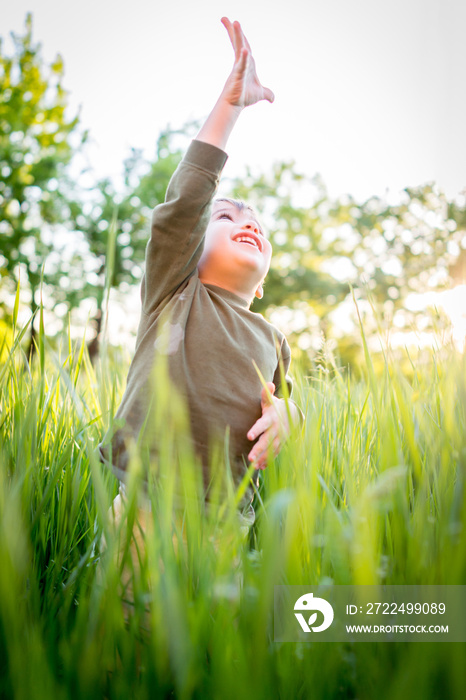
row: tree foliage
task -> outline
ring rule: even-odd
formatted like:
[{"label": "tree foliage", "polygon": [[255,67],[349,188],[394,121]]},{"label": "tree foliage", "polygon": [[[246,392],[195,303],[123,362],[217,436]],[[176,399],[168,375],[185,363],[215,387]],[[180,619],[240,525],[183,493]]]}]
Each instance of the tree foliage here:
[{"label": "tree foliage", "polygon": [[112,234],[115,240],[110,286],[118,288],[138,282],[141,274],[151,209],[163,199],[169,179],[181,157],[181,150],[173,144],[176,135],[192,128],[190,123],[178,131],[168,128],[159,135],[154,159],[148,161],[140,151],[133,149],[124,163],[123,186],[118,188],[108,177],[96,182],[86,190],[70,179],[68,167],[88,135],[80,133],[78,116],[68,118],[68,95],[63,87],[64,65],[60,55],[48,66],[41,57],[41,47],[32,39],[32,16],[27,15],[24,36],[13,35],[13,54],[6,55],[0,42],[0,229],[1,239],[0,272],[3,280],[13,288],[21,277],[21,288],[29,292],[31,313],[37,309],[39,285],[42,277],[49,310],[61,308],[61,317],[87,299],[96,299],[96,339],[100,331],[105,280],[108,273],[107,255]]},{"label": "tree foliage", "polygon": [[[254,305],[255,309],[263,311],[273,319],[278,317],[277,310],[287,311],[281,316],[289,320],[287,329],[295,343],[305,349],[317,344],[319,335],[339,336],[332,314],[344,300],[352,299],[351,285],[357,298],[369,296],[387,322],[392,322],[396,314],[397,327],[412,327],[421,313],[425,326],[426,316],[424,309],[409,309],[410,295],[447,288],[454,279],[456,283],[466,280],[466,198],[461,196],[450,202],[434,183],[404,190],[395,200],[373,197],[360,204],[348,195],[331,200],[319,176],[309,177],[297,172],[294,163],[278,163],[267,173],[252,174],[250,170],[232,183],[232,194],[250,203],[262,214],[270,235],[274,250],[271,269],[266,281],[264,298]],[[377,325],[372,314],[368,320],[369,329],[376,330]]]},{"label": "tree foliage", "polygon": [[50,65],[46,65],[41,56],[40,45],[32,41],[32,17],[28,14],[24,36],[12,35],[14,50],[11,56],[6,55],[0,41],[0,220],[1,246],[0,269],[2,277],[8,275],[17,281],[21,271],[25,274],[31,293],[31,312],[37,308],[37,292],[43,262],[53,247],[49,228],[68,220],[71,214],[67,193],[66,168],[78,146],[73,144],[72,135],[77,134],[78,116],[69,117],[67,113],[68,97],[62,83],[64,66],[60,55]]},{"label": "tree foliage", "polygon": [[[90,347],[92,357],[97,351],[101,327],[106,275],[110,275],[109,286],[119,289],[126,288],[140,280],[149,232],[149,222],[152,209],[164,199],[169,180],[183,154],[172,142],[178,132],[167,127],[158,137],[155,158],[149,162],[139,150],[134,149],[124,163],[123,187],[118,190],[109,179],[101,180],[93,190],[91,201],[82,206],[76,220],[76,228],[83,235],[88,247],[87,272],[77,285],[75,292],[74,307],[83,299],[91,297],[96,299],[95,338]],[[113,248],[111,271],[106,261],[110,244]],[[113,235],[113,244],[109,242]]]},{"label": "tree foliage", "polygon": [[[263,218],[271,239],[274,251],[271,268],[266,281],[266,294],[262,300],[255,302],[255,310],[263,311],[270,305],[274,306],[312,303],[321,317],[334,308],[347,292],[347,285],[342,285],[322,268],[322,262],[330,255],[332,248],[323,239],[325,222],[322,218],[322,210],[328,207],[328,195],[319,177],[307,178],[296,171],[294,163],[275,163],[270,172],[254,177],[248,169],[245,178],[236,178],[232,184],[233,195],[251,204]],[[300,206],[295,203],[297,193],[304,190],[307,202]]]}]

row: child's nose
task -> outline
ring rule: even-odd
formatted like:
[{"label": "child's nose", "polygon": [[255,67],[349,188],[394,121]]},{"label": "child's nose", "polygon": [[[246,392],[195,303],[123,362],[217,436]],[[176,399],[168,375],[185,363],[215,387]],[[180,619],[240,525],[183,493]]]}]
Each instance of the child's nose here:
[{"label": "child's nose", "polygon": [[258,226],[254,223],[256,222],[247,222],[245,226],[246,231],[247,230],[251,230],[256,233],[258,233]]}]

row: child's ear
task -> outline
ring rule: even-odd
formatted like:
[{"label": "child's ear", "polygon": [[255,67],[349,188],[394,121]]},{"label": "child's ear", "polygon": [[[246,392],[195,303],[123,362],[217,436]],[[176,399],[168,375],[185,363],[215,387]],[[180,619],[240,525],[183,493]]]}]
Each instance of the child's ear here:
[{"label": "child's ear", "polygon": [[260,284],[255,293],[255,297],[256,297],[259,299],[263,298],[263,293],[264,295],[262,283]]}]

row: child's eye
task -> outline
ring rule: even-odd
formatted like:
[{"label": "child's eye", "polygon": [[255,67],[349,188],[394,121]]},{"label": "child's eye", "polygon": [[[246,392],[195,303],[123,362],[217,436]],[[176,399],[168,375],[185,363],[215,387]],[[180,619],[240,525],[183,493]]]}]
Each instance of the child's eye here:
[{"label": "child's eye", "polygon": [[231,215],[225,212],[223,212],[219,214],[218,219],[222,219],[225,218],[231,221],[233,221],[233,219]]}]

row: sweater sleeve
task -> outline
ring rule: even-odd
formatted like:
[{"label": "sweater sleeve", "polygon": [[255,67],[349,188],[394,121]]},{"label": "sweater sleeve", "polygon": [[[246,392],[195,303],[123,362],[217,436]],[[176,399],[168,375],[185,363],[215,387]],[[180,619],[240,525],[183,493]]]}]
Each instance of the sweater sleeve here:
[{"label": "sweater sleeve", "polygon": [[211,204],[218,186],[220,175],[227,158],[226,153],[212,145],[194,139],[190,145],[183,159],[177,168],[170,181],[164,202],[155,208],[152,215],[151,234],[146,250],[145,271],[141,287],[142,309],[147,314],[153,312],[163,299],[172,295],[178,287],[194,273],[203,249],[204,235],[209,221]]},{"label": "sweater sleeve", "polygon": [[282,371],[280,367],[280,363],[283,362],[283,372],[285,376],[286,385],[287,385],[288,396],[291,397],[293,385],[292,379],[288,373],[291,361],[291,351],[284,335],[280,347],[279,362],[275,371],[273,379],[276,389],[275,395],[283,398],[282,375]]}]

